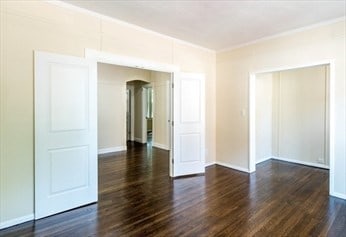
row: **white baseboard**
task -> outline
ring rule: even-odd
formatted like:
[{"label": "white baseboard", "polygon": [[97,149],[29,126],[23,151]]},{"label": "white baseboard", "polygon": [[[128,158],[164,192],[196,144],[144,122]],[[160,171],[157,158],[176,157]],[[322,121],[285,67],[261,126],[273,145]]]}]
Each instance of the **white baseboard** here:
[{"label": "white baseboard", "polygon": [[268,158],[263,158],[257,161],[256,160],[256,164],[258,164],[265,161],[272,159],[272,157],[266,157]]},{"label": "white baseboard", "polygon": [[216,164],[219,165],[229,168],[237,170],[243,172],[250,173],[249,169],[244,168],[239,166],[231,165],[231,164],[218,161],[216,161]]},{"label": "white baseboard", "polygon": [[293,163],[300,164],[308,166],[316,167],[318,168],[329,169],[329,166],[323,164],[308,162],[292,159],[289,159],[281,157],[272,157],[272,159],[284,161]]},{"label": "white baseboard", "polygon": [[216,164],[216,162],[207,162],[206,164],[205,162],[205,167],[206,167]]},{"label": "white baseboard", "polygon": [[25,215],[27,216],[20,217],[10,220],[3,222],[0,223],[0,229],[8,228],[9,227],[23,223],[29,221],[34,220],[34,214],[29,214],[31,215]]},{"label": "white baseboard", "polygon": [[166,145],[154,142],[152,144],[153,148],[154,147],[166,150],[169,150],[168,146]]},{"label": "white baseboard", "polygon": [[336,192],[330,192],[330,195],[341,199],[345,199],[346,201],[346,194],[344,194]]},{"label": "white baseboard", "polygon": [[116,147],[104,148],[98,149],[98,153],[99,155],[104,154],[115,152],[124,151],[128,150],[127,149],[127,147],[125,146],[120,146]]},{"label": "white baseboard", "polygon": [[144,142],[142,138],[136,138],[135,136],[134,140],[135,142],[142,143],[143,144],[147,142]]}]

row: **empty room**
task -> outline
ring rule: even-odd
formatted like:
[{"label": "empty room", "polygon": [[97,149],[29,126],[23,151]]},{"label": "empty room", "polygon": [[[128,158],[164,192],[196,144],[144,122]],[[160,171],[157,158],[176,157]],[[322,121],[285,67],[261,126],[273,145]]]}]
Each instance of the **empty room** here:
[{"label": "empty room", "polygon": [[0,0],[0,236],[337,236],[344,237],[346,232],[346,0],[316,1],[197,1],[33,0]]}]

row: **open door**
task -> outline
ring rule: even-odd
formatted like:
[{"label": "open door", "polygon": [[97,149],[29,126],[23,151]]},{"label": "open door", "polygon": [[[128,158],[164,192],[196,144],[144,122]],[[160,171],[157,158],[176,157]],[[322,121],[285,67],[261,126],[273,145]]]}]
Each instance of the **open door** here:
[{"label": "open door", "polygon": [[97,80],[96,63],[80,58],[51,54],[36,51],[35,56],[35,219],[41,218],[97,201],[97,109],[96,102]]},{"label": "open door", "polygon": [[175,73],[173,80],[174,84],[173,93],[174,100],[173,123],[173,165],[173,177],[187,175],[205,173],[205,100],[204,83],[205,79],[203,74],[181,73]]}]

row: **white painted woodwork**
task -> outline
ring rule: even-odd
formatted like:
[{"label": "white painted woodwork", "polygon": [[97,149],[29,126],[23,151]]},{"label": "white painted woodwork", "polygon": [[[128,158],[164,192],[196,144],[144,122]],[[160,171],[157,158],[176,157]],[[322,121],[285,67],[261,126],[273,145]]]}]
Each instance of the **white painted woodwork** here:
[{"label": "white painted woodwork", "polygon": [[147,94],[148,92],[146,88],[142,87],[141,90],[141,101],[140,99],[141,106],[140,104],[141,109],[141,113],[140,117],[141,121],[141,135],[142,143],[147,143],[147,117],[146,119],[147,111]]},{"label": "white painted woodwork", "polygon": [[131,103],[131,91],[132,90],[128,89],[126,91],[126,141],[131,140],[131,128],[132,130],[131,123]]},{"label": "white painted woodwork", "polygon": [[85,59],[40,52],[35,52],[35,59],[35,219],[41,218],[74,208],[97,201],[97,104],[96,92],[97,88],[96,63]]},{"label": "white painted woodwork", "polygon": [[205,132],[204,109],[205,102],[204,89],[204,75],[200,74],[184,73],[174,73],[174,87],[173,91],[174,95],[174,124],[173,128],[174,132],[173,151],[173,176],[179,176],[202,173],[205,173]]}]

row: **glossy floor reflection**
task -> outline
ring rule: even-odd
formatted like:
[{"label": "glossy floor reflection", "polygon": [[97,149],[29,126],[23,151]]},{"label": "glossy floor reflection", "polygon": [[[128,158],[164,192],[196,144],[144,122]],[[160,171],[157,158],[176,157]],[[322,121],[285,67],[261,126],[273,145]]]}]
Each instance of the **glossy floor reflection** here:
[{"label": "glossy floor reflection", "polygon": [[99,158],[99,202],[34,222],[33,221],[0,231],[0,236],[328,236],[345,236],[346,230],[346,201],[328,196],[328,170],[313,168],[277,161],[267,161],[257,166],[257,172],[251,175],[215,165],[207,168],[205,176],[200,176],[176,179],[168,178],[168,152],[148,146],[135,143],[129,143],[128,151],[116,153]]}]

